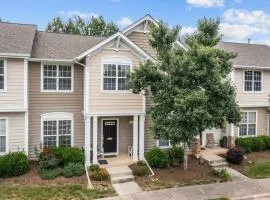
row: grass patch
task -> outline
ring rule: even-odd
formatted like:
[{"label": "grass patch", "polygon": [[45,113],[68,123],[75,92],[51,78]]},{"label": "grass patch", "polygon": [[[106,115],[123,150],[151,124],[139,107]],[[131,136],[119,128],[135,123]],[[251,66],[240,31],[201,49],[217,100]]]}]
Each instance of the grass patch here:
[{"label": "grass patch", "polygon": [[76,185],[75,184],[71,185],[55,185],[51,186],[29,185],[15,185],[0,184],[0,200],[10,200],[8,199],[16,200],[48,200],[46,199],[55,200],[77,200],[82,199],[87,200],[108,197],[117,195],[116,194],[112,187],[95,186],[94,189],[88,190],[85,185],[80,184]]},{"label": "grass patch", "polygon": [[259,160],[254,163],[251,164],[246,166],[244,169],[244,174],[251,178],[257,179],[264,178],[270,178],[270,160],[266,159],[268,160]]}]

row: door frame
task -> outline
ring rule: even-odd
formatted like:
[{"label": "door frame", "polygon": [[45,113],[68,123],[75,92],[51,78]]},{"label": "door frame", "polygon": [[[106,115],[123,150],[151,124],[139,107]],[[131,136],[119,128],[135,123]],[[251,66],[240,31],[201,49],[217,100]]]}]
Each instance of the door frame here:
[{"label": "door frame", "polygon": [[104,151],[104,145],[103,141],[104,139],[103,124],[104,121],[116,120],[116,124],[117,122],[116,127],[117,131],[116,132],[117,139],[116,143],[117,141],[116,148],[117,146],[116,152],[106,153],[104,152],[104,155],[118,155],[119,151],[119,118],[101,118],[101,146],[103,150]]},{"label": "door frame", "polygon": [[270,120],[270,114],[267,114],[267,135],[270,135],[270,122],[269,124]]}]

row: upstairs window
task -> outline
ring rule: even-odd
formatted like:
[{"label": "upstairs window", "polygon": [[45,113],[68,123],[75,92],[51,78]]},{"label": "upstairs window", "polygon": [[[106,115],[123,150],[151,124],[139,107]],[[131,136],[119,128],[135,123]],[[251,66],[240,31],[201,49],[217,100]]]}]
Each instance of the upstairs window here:
[{"label": "upstairs window", "polygon": [[171,148],[171,145],[170,140],[163,139],[159,139],[158,141],[157,139],[157,146],[160,148]]},{"label": "upstairs window", "polygon": [[108,62],[103,64],[103,85],[102,87],[103,91],[128,91],[130,88],[128,82],[128,78],[127,78],[130,73],[131,69],[131,64],[127,64],[123,63],[123,65],[120,60],[119,62],[121,63],[117,63],[117,60],[111,60],[111,63]]},{"label": "upstairs window", "polygon": [[73,83],[73,66],[69,65],[64,65],[48,64],[44,64],[42,69],[43,77],[42,82],[43,80],[42,87],[43,91],[60,91],[58,92],[72,91],[73,89],[72,85]]},{"label": "upstairs window", "polygon": [[241,112],[241,121],[239,129],[239,136],[251,136],[256,135],[256,128],[257,124],[256,123],[257,119],[256,112],[252,111],[248,111],[250,112]]},{"label": "upstairs window", "polygon": [[6,61],[4,60],[0,60],[0,92],[5,92],[7,87],[7,74],[6,65]]},{"label": "upstairs window", "polygon": [[245,71],[244,74],[244,91],[253,92],[258,92],[262,91],[262,72],[260,71]]}]

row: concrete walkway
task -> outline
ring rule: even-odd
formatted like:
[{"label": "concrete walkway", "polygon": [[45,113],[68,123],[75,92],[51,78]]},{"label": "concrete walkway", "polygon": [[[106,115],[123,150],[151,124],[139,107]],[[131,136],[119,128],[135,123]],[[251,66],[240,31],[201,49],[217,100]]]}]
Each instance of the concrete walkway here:
[{"label": "concrete walkway", "polygon": [[118,196],[119,197],[105,198],[108,200],[168,200],[205,200],[222,197],[226,197],[232,199],[242,200],[255,199],[270,199],[270,179],[262,179],[254,180],[249,179],[251,180],[233,182],[223,183],[219,183],[204,185],[181,187],[155,191],[138,193],[134,194]]}]

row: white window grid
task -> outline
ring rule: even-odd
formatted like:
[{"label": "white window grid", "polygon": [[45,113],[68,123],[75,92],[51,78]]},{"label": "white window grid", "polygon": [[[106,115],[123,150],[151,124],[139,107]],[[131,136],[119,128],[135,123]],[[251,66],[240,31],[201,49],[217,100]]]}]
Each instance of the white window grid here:
[{"label": "white window grid", "polygon": [[[0,118],[0,154],[6,153],[7,151],[7,121],[6,119]],[[4,141],[4,147],[1,146],[3,139]]]},{"label": "white window grid", "polygon": [[260,71],[244,71],[244,91],[249,92],[258,92],[262,91],[262,72]]},{"label": "white window grid", "polygon": [[6,69],[6,65],[5,67],[6,63],[5,60],[0,60],[0,92],[1,92],[5,91],[7,86],[6,87],[7,81],[6,83],[7,77],[6,77],[7,75]]},{"label": "white window grid", "polygon": [[[239,134],[238,132],[239,137],[252,136],[256,135],[257,121],[257,112],[255,111],[248,111],[244,112],[241,112],[241,120],[239,128]],[[253,132],[255,133],[251,133],[251,131]]]}]

